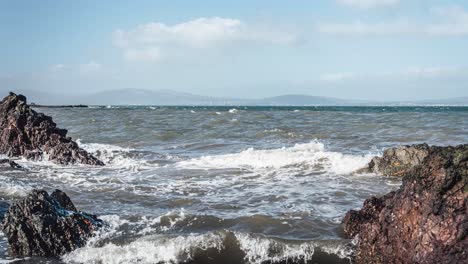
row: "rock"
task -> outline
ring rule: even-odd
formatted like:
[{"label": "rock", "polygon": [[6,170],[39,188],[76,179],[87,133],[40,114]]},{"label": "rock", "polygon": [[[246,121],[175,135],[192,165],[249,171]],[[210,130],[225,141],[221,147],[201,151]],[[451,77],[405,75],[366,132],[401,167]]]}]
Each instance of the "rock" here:
[{"label": "rock", "polygon": [[[428,153],[421,162],[405,172],[402,184],[398,190],[379,198],[373,197],[366,200],[362,209],[358,211],[350,210],[343,220],[345,233],[349,238],[358,237],[355,259],[355,263],[465,263],[468,258],[468,210],[467,206],[468,194],[468,144],[452,147],[432,147],[426,146],[421,148]],[[417,145],[415,149],[420,149],[421,145]]]},{"label": "rock", "polygon": [[381,173],[388,176],[402,176],[408,171],[415,166],[420,164],[423,160],[429,153],[429,146],[426,144],[417,144],[419,145],[406,146],[402,146],[395,148],[391,148],[384,151],[382,157],[374,157],[365,169],[367,172]]},{"label": "rock", "polygon": [[27,197],[17,202],[10,207],[5,215],[2,225],[3,231],[8,241],[12,255],[17,256],[30,256],[57,257],[74,250],[85,245],[86,241],[93,235],[93,231],[97,230],[102,225],[102,221],[95,216],[84,212],[77,211],[75,207],[68,196],[59,190],[54,191],[50,196],[45,190],[33,190]]},{"label": "rock", "polygon": [[22,169],[22,167],[20,165],[13,161],[8,159],[0,159],[0,168],[9,168],[18,169]]},{"label": "rock", "polygon": [[91,165],[104,165],[104,163],[82,149],[70,137],[66,137],[68,130],[57,128],[51,117],[36,112],[27,105],[25,96],[11,93],[4,98],[0,105],[0,154],[5,154],[11,157],[22,156],[34,160],[40,160],[47,156],[50,161],[61,164],[68,164],[79,163]]}]

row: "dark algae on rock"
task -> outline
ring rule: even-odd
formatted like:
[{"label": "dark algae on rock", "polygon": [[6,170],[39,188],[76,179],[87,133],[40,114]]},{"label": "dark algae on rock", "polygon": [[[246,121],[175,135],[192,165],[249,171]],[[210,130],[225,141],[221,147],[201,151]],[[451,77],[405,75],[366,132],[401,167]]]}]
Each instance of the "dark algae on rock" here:
[{"label": "dark algae on rock", "polygon": [[11,93],[0,102],[0,154],[5,154],[11,157],[16,157],[20,156],[35,160],[39,160],[44,158],[44,154],[48,155],[48,160],[61,164],[70,164],[79,163],[91,165],[104,165],[104,163],[82,149],[69,137],[67,137],[67,130],[58,128],[51,118],[30,108],[26,101],[26,97],[22,95],[18,95]]},{"label": "dark algae on rock", "polygon": [[468,263],[468,214],[467,210],[468,188],[468,144],[451,147],[431,147],[418,144],[417,149],[421,147],[426,154],[419,164],[412,167],[404,173],[402,185],[398,190],[379,198],[373,197],[366,200],[361,210],[357,211],[353,210],[349,211],[343,220],[345,233],[350,238],[357,236],[358,240],[355,258],[355,263]]},{"label": "dark algae on rock", "polygon": [[72,251],[77,248],[84,246],[87,241],[102,224],[102,221],[95,216],[84,212],[77,211],[75,207],[68,196],[63,192],[56,190],[50,195],[45,190],[33,190],[27,197],[13,204],[8,210],[3,219],[2,228],[10,246],[10,251],[13,256],[28,256],[57,257]]}]

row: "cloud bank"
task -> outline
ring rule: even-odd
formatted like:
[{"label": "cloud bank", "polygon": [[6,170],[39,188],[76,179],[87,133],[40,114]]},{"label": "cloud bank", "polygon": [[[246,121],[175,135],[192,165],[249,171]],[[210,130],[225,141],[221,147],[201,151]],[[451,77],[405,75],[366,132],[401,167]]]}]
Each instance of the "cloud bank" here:
[{"label": "cloud bank", "polygon": [[318,32],[327,34],[340,35],[363,36],[405,35],[440,36],[461,36],[468,35],[468,12],[463,7],[457,6],[450,6],[452,7],[438,8],[434,8],[430,11],[432,15],[440,19],[440,21],[436,23],[419,23],[407,20],[401,20],[373,23],[358,21],[347,23],[320,23],[317,27]]},{"label": "cloud bank", "polygon": [[180,49],[187,48],[212,48],[220,45],[236,43],[257,43],[277,45],[288,45],[293,44],[297,41],[295,35],[290,33],[256,27],[245,23],[237,19],[217,17],[211,17],[209,18],[199,18],[173,25],[169,25],[159,22],[153,22],[139,25],[134,28],[126,30],[118,29],[113,34],[113,39],[114,45],[122,49],[126,59],[131,60],[136,60],[157,61],[164,55],[168,48],[176,48]]},{"label": "cloud bank", "polygon": [[397,5],[400,1],[401,0],[336,0],[337,3],[344,6],[347,6],[355,8],[365,9],[378,8],[385,7],[389,7]]}]

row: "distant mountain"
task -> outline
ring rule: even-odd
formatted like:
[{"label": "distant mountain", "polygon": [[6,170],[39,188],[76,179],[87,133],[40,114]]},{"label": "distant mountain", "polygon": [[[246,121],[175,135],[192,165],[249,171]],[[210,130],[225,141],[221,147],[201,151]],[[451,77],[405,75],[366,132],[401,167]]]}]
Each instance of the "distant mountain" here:
[{"label": "distant mountain", "polygon": [[255,101],[255,105],[261,105],[284,106],[308,106],[315,105],[313,106],[326,105],[348,105],[352,103],[352,101],[335,98],[330,97],[312,96],[306,95],[294,94],[292,95],[285,95],[266,98],[259,100]]},{"label": "distant mountain", "polygon": [[412,102],[416,104],[431,105],[461,105],[468,106],[468,96],[464,97],[451,98],[445,99],[433,100],[415,101],[416,102]]},{"label": "distant mountain", "polygon": [[[121,89],[119,90],[108,90],[86,95],[57,94],[31,90],[15,90],[14,93],[21,93],[27,96],[28,101],[43,105],[68,105],[75,104],[98,105],[221,105],[243,105],[266,106],[354,106],[378,105],[381,106],[399,105],[403,106],[446,105],[468,105],[468,97],[463,97],[435,100],[411,101],[377,101],[355,100],[346,100],[337,98],[296,94],[283,95],[258,99],[250,99],[203,96],[169,90],[157,90],[157,91],[141,89]],[[4,89],[0,88],[0,97],[6,96],[9,91]]]},{"label": "distant mountain", "polygon": [[104,91],[83,97],[81,100],[87,104],[96,105],[168,105],[203,104],[210,101],[209,97],[199,96],[186,93],[181,93],[168,90],[163,90],[155,91],[140,89],[123,89],[119,90],[112,90]]},{"label": "distant mountain", "polygon": [[113,90],[101,92],[83,98],[82,101],[93,105],[124,104],[125,105],[131,104],[150,105],[255,105],[278,106],[287,106],[326,105],[341,105],[350,104],[350,101],[334,98],[303,95],[287,95],[257,99],[244,99],[234,98],[212,97],[195,95],[187,93],[181,93],[169,90],[164,90],[154,91],[138,89],[125,89],[123,90]]}]

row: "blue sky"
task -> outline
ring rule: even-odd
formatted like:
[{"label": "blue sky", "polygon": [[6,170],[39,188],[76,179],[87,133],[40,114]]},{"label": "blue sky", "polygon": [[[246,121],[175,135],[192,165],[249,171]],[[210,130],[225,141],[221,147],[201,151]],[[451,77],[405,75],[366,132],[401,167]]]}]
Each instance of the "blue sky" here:
[{"label": "blue sky", "polygon": [[74,94],[114,89],[131,88],[159,90],[166,89],[212,96],[261,97],[293,93],[337,97],[351,99],[405,100],[443,98],[468,96],[468,1],[403,0],[232,1],[50,1],[0,0],[0,59],[0,86],[4,88]]}]

